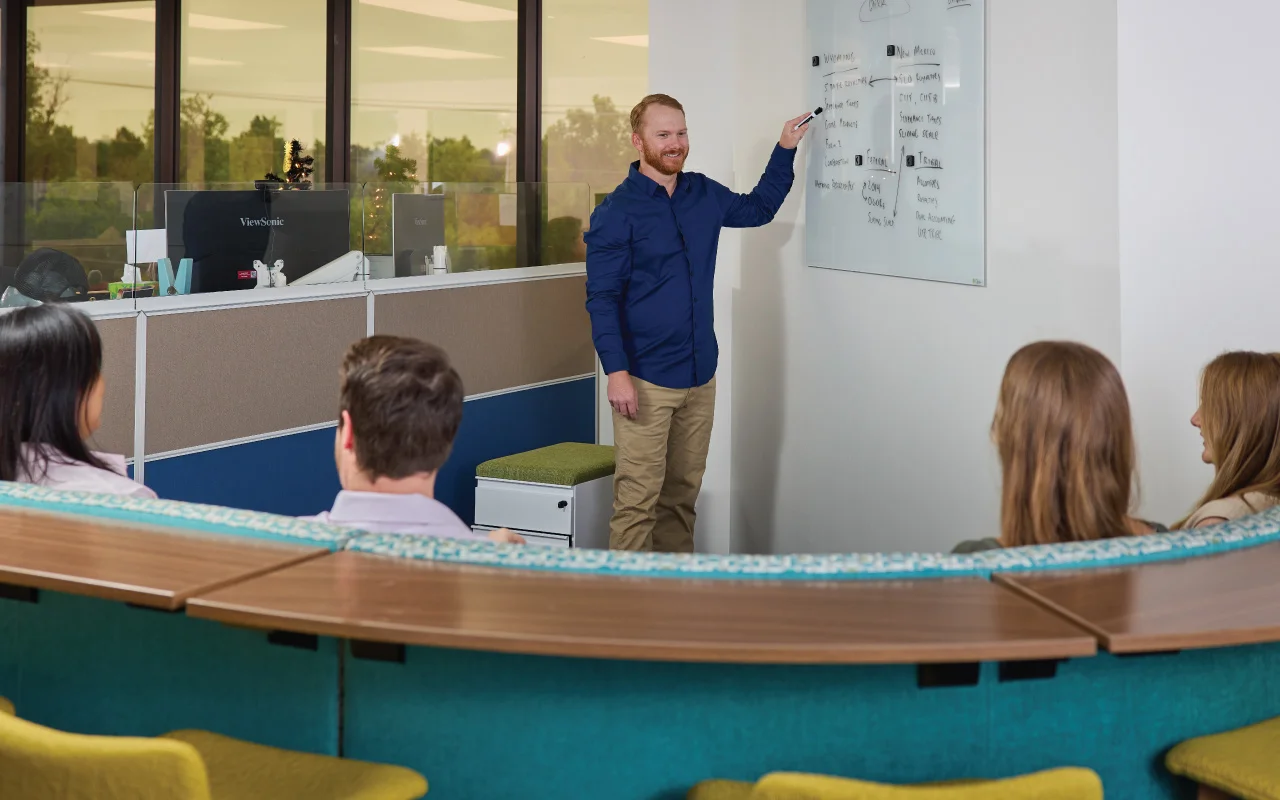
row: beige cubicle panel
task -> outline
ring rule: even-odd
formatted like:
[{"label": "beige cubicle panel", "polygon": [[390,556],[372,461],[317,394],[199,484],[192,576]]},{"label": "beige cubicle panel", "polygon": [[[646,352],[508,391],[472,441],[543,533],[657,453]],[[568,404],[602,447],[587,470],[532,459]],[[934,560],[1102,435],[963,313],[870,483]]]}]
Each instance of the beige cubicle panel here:
[{"label": "beige cubicle panel", "polygon": [[150,456],[283,431],[337,420],[338,374],[341,358],[350,344],[367,334],[367,299],[356,297],[152,315],[147,319],[146,350],[146,454]]},{"label": "beige cubicle panel", "polygon": [[588,316],[585,310],[585,276],[576,276],[375,295],[375,329],[377,333],[410,336],[430,341],[446,349],[457,367],[469,396],[591,374],[596,370]]},{"label": "beige cubicle panel", "polygon": [[131,316],[124,318],[95,320],[103,345],[103,375],[105,383],[104,405],[101,428],[94,437],[93,448],[99,451],[132,457],[134,446],[134,418],[136,375],[136,317]]}]

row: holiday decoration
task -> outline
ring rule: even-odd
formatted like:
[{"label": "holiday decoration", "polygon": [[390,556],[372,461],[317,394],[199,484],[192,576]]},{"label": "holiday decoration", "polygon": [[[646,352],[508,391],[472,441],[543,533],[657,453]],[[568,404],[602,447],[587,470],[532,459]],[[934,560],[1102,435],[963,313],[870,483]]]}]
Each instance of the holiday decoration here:
[{"label": "holiday decoration", "polygon": [[417,168],[417,160],[403,157],[397,145],[387,145],[384,158],[375,158],[376,182],[369,182],[367,190],[367,203],[365,213],[364,249],[366,253],[390,254],[390,196],[395,192],[411,192]]},{"label": "holiday decoration", "polygon": [[310,176],[313,171],[314,160],[312,156],[303,154],[303,148],[298,139],[292,139],[288,144],[285,162],[286,172],[286,181],[292,185],[309,187],[311,183]]},{"label": "holiday decoration", "polygon": [[314,157],[303,154],[303,148],[299,140],[293,139],[287,143],[284,164],[286,174],[284,179],[272,172],[268,172],[260,183],[269,183],[286,184],[282,188],[309,189],[312,184],[310,179],[313,169]]}]

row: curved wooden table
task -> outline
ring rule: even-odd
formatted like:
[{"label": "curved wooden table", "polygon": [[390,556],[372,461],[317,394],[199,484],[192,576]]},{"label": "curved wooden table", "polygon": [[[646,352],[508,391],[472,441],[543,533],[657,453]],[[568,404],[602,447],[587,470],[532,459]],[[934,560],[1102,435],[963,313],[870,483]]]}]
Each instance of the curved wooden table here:
[{"label": "curved wooden table", "polygon": [[272,543],[212,534],[200,534],[69,516],[6,509],[0,513],[0,584],[101,598],[168,610],[177,610],[194,595],[329,553],[326,548]]},{"label": "curved wooden table", "polygon": [[1229,553],[1115,569],[1099,569],[1049,573],[1013,573],[995,576],[995,580],[1092,633],[1109,652],[1124,654],[1280,642],[1280,543],[1270,543]]},{"label": "curved wooden table", "polygon": [[188,615],[238,625],[378,642],[573,657],[725,663],[921,663],[1053,659],[1094,655],[1094,638],[1009,591],[979,578],[890,582],[824,582],[678,579],[602,576],[453,565],[344,552],[309,561],[192,598],[186,607]]}]

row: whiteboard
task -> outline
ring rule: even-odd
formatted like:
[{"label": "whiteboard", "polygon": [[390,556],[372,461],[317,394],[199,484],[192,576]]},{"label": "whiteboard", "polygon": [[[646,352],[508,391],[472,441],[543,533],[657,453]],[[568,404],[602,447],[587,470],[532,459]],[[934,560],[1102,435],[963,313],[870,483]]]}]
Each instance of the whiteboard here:
[{"label": "whiteboard", "polygon": [[807,254],[810,266],[981,286],[985,285],[985,105],[984,0],[808,0],[811,106],[825,109],[811,127],[806,200]]}]

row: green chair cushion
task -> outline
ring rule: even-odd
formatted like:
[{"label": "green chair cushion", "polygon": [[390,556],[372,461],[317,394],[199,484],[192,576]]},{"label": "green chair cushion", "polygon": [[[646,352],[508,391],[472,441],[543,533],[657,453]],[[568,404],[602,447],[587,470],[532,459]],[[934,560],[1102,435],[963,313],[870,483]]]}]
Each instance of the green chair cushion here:
[{"label": "green chair cushion", "polygon": [[1225,733],[1190,739],[1174,747],[1166,757],[1166,765],[1170,772],[1223,791],[1242,800],[1280,800],[1280,717]]},{"label": "green chair cushion", "polygon": [[577,443],[563,443],[487,461],[477,466],[476,477],[533,483],[566,486],[574,486],[611,475],[615,472],[614,450],[611,446]]}]

